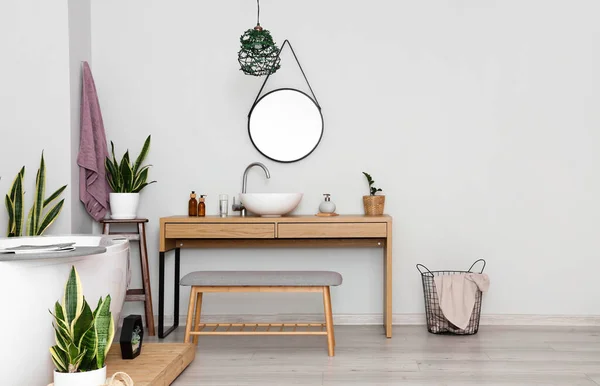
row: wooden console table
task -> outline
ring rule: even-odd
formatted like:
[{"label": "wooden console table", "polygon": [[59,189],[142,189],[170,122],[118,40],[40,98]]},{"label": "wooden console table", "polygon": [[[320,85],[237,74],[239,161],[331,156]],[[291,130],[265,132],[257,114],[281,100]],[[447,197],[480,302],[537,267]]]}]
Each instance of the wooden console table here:
[{"label": "wooden console table", "polygon": [[[177,216],[160,218],[159,288],[158,337],[163,338],[172,332],[179,324],[180,248],[218,248],[287,247],[293,248],[304,247],[368,247],[383,248],[384,265],[383,280],[384,304],[383,310],[385,334],[390,339],[392,335],[392,217],[387,215],[379,216],[343,215],[332,217],[319,217],[312,215],[305,216],[290,216],[275,218],[234,216],[223,218],[216,216],[197,217]],[[164,328],[165,255],[170,250],[175,250],[174,273],[174,323],[166,332]]]}]

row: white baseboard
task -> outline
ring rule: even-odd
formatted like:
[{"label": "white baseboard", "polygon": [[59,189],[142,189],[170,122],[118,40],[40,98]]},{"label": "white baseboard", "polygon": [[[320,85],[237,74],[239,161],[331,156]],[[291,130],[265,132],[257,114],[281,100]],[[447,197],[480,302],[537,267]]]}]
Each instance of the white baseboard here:
[{"label": "white baseboard", "polygon": [[[481,316],[480,325],[501,326],[600,326],[600,315],[556,315],[493,314]],[[242,323],[265,322],[269,323],[294,322],[318,322],[323,320],[323,314],[244,314],[242,315],[202,315],[202,321],[208,323],[226,322],[231,323]],[[383,325],[383,314],[334,314],[334,324],[339,325]],[[392,319],[393,325],[425,325],[425,314],[394,314]],[[165,327],[173,324],[173,315],[165,315]],[[186,324],[186,315],[181,315],[179,319],[182,326]],[[158,320],[157,315],[154,322]]]},{"label": "white baseboard", "polygon": [[571,326],[600,326],[600,315],[528,315],[518,314],[514,315],[508,314],[495,314],[491,315],[481,315],[480,325],[511,326],[562,326],[566,327]]}]

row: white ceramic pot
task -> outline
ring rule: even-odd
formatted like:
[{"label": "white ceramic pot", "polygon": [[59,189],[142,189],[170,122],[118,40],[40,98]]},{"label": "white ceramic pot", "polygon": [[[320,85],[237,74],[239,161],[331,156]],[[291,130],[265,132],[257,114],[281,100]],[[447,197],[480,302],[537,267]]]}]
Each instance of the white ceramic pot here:
[{"label": "white ceramic pot", "polygon": [[54,386],[97,386],[104,385],[106,381],[106,365],[101,369],[86,372],[74,373],[61,373],[54,371]]},{"label": "white ceramic pot", "polygon": [[109,197],[110,201],[111,213],[111,219],[135,219],[137,215],[137,211],[139,203],[139,193],[110,193]]}]

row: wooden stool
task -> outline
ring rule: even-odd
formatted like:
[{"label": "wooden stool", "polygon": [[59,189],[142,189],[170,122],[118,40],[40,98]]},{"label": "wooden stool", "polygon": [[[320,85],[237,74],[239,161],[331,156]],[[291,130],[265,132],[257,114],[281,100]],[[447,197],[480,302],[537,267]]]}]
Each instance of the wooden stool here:
[{"label": "wooden stool", "polygon": [[[141,272],[143,285],[143,289],[128,289],[126,295],[125,301],[144,301],[146,322],[148,329],[148,336],[155,336],[155,329],[153,313],[151,290],[147,250],[145,224],[149,219],[130,219],[124,220],[104,219],[99,222],[103,225],[103,234],[110,235],[119,235],[124,237],[131,241],[139,241],[140,249]],[[110,224],[133,224],[137,225],[137,232],[110,232]]]},{"label": "wooden stool", "polygon": [[[203,335],[326,335],[328,344],[328,356],[334,356],[335,341],[330,292],[330,286],[336,286],[342,284],[342,277],[338,272],[320,271],[199,271],[190,273],[181,279],[180,284],[191,288],[184,343],[188,343],[192,335],[194,344],[198,345],[198,336]],[[200,323],[200,319],[203,293],[216,293],[219,292],[313,292],[322,293],[324,305],[325,323]]]}]

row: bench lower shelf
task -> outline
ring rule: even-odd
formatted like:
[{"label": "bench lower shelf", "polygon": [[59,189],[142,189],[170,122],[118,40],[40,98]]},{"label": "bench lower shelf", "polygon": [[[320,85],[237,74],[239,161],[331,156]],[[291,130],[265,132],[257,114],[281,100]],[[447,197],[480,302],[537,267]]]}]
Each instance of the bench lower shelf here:
[{"label": "bench lower shelf", "polygon": [[133,379],[135,386],[157,386],[170,385],[186,368],[194,359],[196,347],[192,344],[180,343],[173,344],[151,343],[147,343],[142,345],[142,352],[138,357],[132,360],[123,360],[121,357],[120,346],[116,344],[112,346],[106,359],[107,367],[107,376],[109,377],[118,372],[125,372]]},{"label": "bench lower shelf", "polygon": [[198,330],[189,332],[191,336],[198,335],[327,335],[325,323],[202,323],[198,325]]}]

